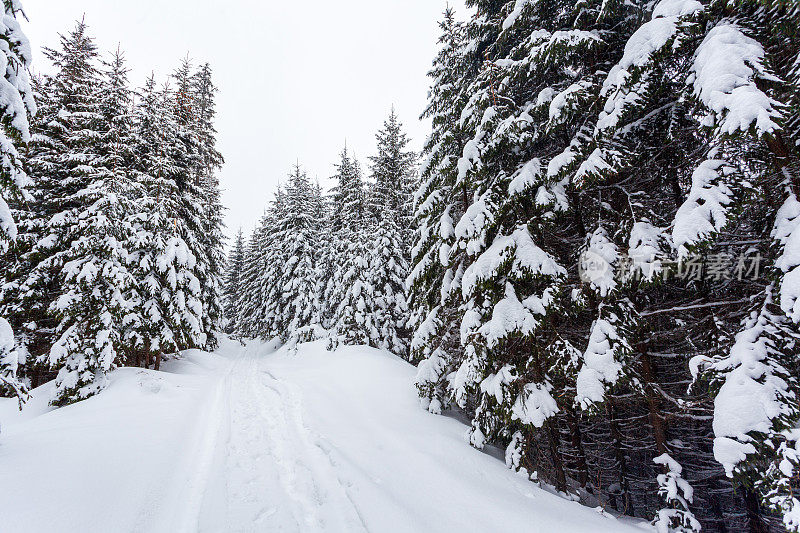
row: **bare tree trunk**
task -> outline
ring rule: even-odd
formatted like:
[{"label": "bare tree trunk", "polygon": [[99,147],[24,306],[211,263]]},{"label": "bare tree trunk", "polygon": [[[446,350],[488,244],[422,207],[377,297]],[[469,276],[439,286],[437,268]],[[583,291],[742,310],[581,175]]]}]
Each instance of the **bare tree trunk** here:
[{"label": "bare tree trunk", "polygon": [[154,369],[158,371],[159,369],[160,371],[160,366],[163,354],[164,353],[160,350],[159,350],[156,357],[155,361],[155,365]]},{"label": "bare tree trunk", "polygon": [[581,488],[586,488],[588,481],[588,467],[580,430],[578,417],[572,409],[568,409],[566,414],[567,418],[567,423],[569,427],[572,447],[576,455],[575,460],[575,469],[578,482]]},{"label": "bare tree trunk", "polygon": [[558,491],[565,492],[567,491],[566,479],[562,459],[558,449],[560,437],[557,425],[557,420],[550,418],[546,423],[548,427],[548,434],[549,448],[554,474],[555,487]]},{"label": "bare tree trunk", "polygon": [[628,482],[628,467],[625,454],[623,447],[623,436],[618,422],[616,419],[614,405],[610,395],[606,402],[611,436],[615,460],[618,471],[618,481],[623,502],[615,501],[615,507],[617,511],[629,516],[634,516],[634,512]]},{"label": "bare tree trunk", "polygon": [[748,529],[750,533],[769,533],[769,526],[764,520],[761,511],[757,494],[747,489],[743,489],[743,496],[746,512],[748,519]]},{"label": "bare tree trunk", "polygon": [[645,388],[646,402],[648,406],[649,417],[653,432],[657,453],[660,455],[668,452],[666,441],[666,431],[665,422],[660,410],[660,399],[651,385],[657,383],[655,372],[650,355],[646,350],[641,350],[642,376],[645,382]]}]

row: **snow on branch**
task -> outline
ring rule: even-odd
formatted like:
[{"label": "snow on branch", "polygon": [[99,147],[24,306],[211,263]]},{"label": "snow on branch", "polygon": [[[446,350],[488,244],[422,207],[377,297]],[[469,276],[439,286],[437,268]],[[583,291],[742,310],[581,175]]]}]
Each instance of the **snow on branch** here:
[{"label": "snow on branch", "polygon": [[735,173],[735,169],[724,161],[717,159],[707,159],[696,168],[692,175],[692,185],[688,196],[676,213],[672,234],[673,242],[678,252],[679,257],[685,257],[689,252],[688,247],[699,243],[722,230],[728,221],[729,207],[733,200],[733,192],[728,183],[729,177]]},{"label": "snow on branch", "polygon": [[744,34],[736,24],[724,21],[710,30],[696,52],[688,82],[693,85],[693,94],[709,111],[703,124],[715,127],[720,134],[734,135],[737,131],[748,131],[753,125],[758,136],[780,130],[779,122],[782,116],[779,110],[780,104],[761,91],[756,84],[756,80],[781,81],[766,71],[764,64],[765,53],[761,44]]}]

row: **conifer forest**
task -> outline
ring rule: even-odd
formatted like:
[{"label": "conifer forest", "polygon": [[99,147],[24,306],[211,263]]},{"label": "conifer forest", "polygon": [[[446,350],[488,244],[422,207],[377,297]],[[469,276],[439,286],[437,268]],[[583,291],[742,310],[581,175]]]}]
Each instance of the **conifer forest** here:
[{"label": "conifer forest", "polygon": [[[252,229],[229,226],[223,157],[218,64],[177,53],[167,75],[132,76],[152,66],[129,63],[124,47],[104,49],[94,36],[91,10],[43,44],[27,39],[37,24],[17,0],[5,0],[0,30],[0,450],[0,531],[12,533],[167,532],[540,532],[775,533],[800,531],[800,4],[795,0],[471,0],[442,6],[427,53],[427,105],[405,119],[405,103],[377,93],[386,108],[366,154],[335,138],[328,145],[340,155],[314,172],[292,153],[262,167],[274,184]],[[427,138],[415,138],[417,114]]]}]

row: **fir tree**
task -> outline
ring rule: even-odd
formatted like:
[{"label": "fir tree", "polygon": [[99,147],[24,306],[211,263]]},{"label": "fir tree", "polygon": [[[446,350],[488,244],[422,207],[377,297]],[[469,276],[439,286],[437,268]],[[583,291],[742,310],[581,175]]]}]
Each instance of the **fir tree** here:
[{"label": "fir tree", "polygon": [[[337,329],[344,326],[341,313],[348,310],[343,302],[352,296],[353,284],[356,279],[364,281],[366,276],[365,237],[367,210],[364,187],[359,162],[350,156],[346,146],[340,155],[340,160],[336,167],[336,173],[332,178],[337,184],[332,188],[329,198],[326,241],[322,260],[325,274],[322,296],[325,307],[324,324],[330,329],[333,336],[332,347],[338,344],[336,337],[343,333]],[[359,335],[351,333],[348,338],[368,338],[368,335]],[[353,320],[347,328],[359,325]]]},{"label": "fir tree", "polygon": [[[23,167],[18,147],[30,140],[29,115],[35,115],[37,110],[27,73],[32,61],[30,45],[17,20],[17,13],[22,14],[22,7],[17,0],[5,0],[3,21],[0,37],[5,45],[2,50],[5,67],[0,83],[2,87],[2,127],[0,131],[0,153],[2,161],[0,168],[0,253],[5,254],[17,236],[17,228],[8,203],[25,197],[25,187],[31,183]],[[22,402],[27,390],[18,378],[19,352],[10,323],[0,314],[0,393],[10,393]]]},{"label": "fir tree", "polygon": [[262,244],[267,228],[267,215],[265,214],[250,236],[244,255],[244,261],[240,280],[241,290],[236,296],[236,314],[234,320],[237,336],[253,338],[268,335],[263,323],[263,315],[265,304],[265,296],[261,289],[261,277],[265,270],[263,259],[265,250]]},{"label": "fir tree", "polygon": [[374,184],[370,199],[372,216],[378,219],[386,213],[393,215],[395,225],[403,230],[402,240],[408,242],[413,231],[412,196],[416,188],[415,171],[416,154],[406,149],[409,141],[393,108],[382,129],[376,134],[377,154],[371,157],[371,178]]},{"label": "fir tree", "polygon": [[138,160],[133,172],[141,190],[135,210],[129,217],[133,232],[128,244],[130,267],[138,283],[132,299],[139,316],[130,322],[127,332],[128,343],[135,352],[137,363],[148,365],[154,360],[157,367],[162,355],[201,344],[202,327],[202,306],[200,298],[200,283],[195,274],[196,261],[183,236],[192,233],[180,214],[183,203],[177,181],[181,178],[172,155],[180,146],[171,107],[170,94],[158,92],[152,75],[147,81],[135,112],[136,139],[132,145]]},{"label": "fir tree", "polygon": [[[214,89],[210,79],[210,71],[206,70],[204,75],[194,78],[190,60],[186,57],[172,75],[175,85],[175,90],[169,93],[177,142],[171,151],[181,203],[179,213],[186,231],[181,235],[195,261],[193,269],[201,289],[201,335],[197,346],[213,348],[216,342],[214,334],[222,315],[220,298],[222,267],[224,263],[221,211],[218,187],[213,173],[221,162],[221,158],[212,145],[206,145],[213,136],[213,120],[214,114],[213,99]],[[202,103],[194,89],[199,86],[202,88]]]},{"label": "fir tree", "polygon": [[367,270],[367,278],[372,289],[372,319],[374,331],[369,344],[396,354],[402,357],[408,357],[408,335],[406,327],[409,315],[405,291],[405,279],[408,273],[408,265],[405,258],[406,248],[403,244],[402,235],[395,222],[394,214],[389,206],[384,206],[379,219],[375,224],[374,233],[368,241]]},{"label": "fir tree", "polygon": [[461,153],[466,142],[466,134],[460,123],[460,110],[468,98],[468,84],[473,74],[467,50],[466,28],[456,18],[453,10],[448,8],[440,25],[439,52],[428,75],[434,82],[429,92],[429,103],[422,117],[431,118],[433,130],[424,148],[420,174],[422,182],[415,196],[415,213],[416,233],[411,253],[411,268],[407,281],[411,306],[409,325],[414,330],[411,345],[411,359],[419,362],[417,383],[422,401],[430,411],[437,413],[450,402],[448,376],[457,368],[457,355],[461,352],[459,326],[460,290],[451,290],[454,281],[463,274],[463,252],[454,247],[454,221],[460,217],[468,205],[468,195],[465,182],[456,183],[455,154]]},{"label": "fir tree", "polygon": [[61,36],[61,50],[47,49],[48,57],[58,69],[53,81],[53,97],[58,105],[58,112],[50,127],[55,149],[41,158],[50,163],[50,173],[35,182],[47,195],[42,199],[51,215],[45,234],[32,251],[39,258],[29,277],[31,285],[53,283],[47,279],[56,276],[58,289],[48,307],[59,321],[56,330],[57,339],[50,350],[50,363],[59,367],[53,404],[61,405],[80,400],[99,392],[107,383],[106,373],[116,365],[129,303],[124,295],[135,285],[126,265],[127,253],[124,246],[131,229],[125,222],[129,210],[132,185],[125,176],[114,172],[114,149],[107,137],[114,127],[103,113],[105,104],[96,89],[102,81],[96,66],[96,48],[82,21],[68,36]]},{"label": "fir tree", "polygon": [[269,333],[293,344],[319,337],[320,314],[316,274],[316,262],[318,257],[317,238],[320,221],[313,218],[313,206],[317,204],[316,192],[298,163],[290,175],[284,193],[281,216],[276,216],[272,246],[275,253],[274,259],[267,264],[266,281],[268,289],[266,294],[273,297],[268,300],[274,309],[266,316],[270,322]]},{"label": "fir tree", "polygon": [[205,254],[208,265],[208,275],[201,285],[204,311],[204,329],[210,335],[208,347],[213,349],[215,341],[212,333],[219,327],[223,315],[222,298],[222,280],[224,260],[224,212],[217,173],[224,163],[223,157],[216,147],[216,130],[214,122],[216,117],[215,96],[218,91],[212,80],[212,69],[208,63],[204,63],[192,76],[190,87],[192,96],[192,109],[195,116],[194,128],[199,144],[198,174],[203,198],[203,227],[201,235],[203,239],[202,250]]},{"label": "fir tree", "polygon": [[228,320],[226,327],[226,332],[234,332],[237,328],[236,318],[238,314],[238,310],[237,303],[243,288],[243,276],[246,258],[244,237],[240,228],[229,254],[226,267],[225,284],[223,293],[225,301],[225,315]]}]

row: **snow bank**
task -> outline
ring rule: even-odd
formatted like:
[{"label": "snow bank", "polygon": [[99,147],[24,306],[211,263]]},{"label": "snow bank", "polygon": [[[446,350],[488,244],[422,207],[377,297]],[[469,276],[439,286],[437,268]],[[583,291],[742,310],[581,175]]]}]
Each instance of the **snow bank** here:
[{"label": "snow bank", "polygon": [[180,513],[193,477],[193,441],[204,428],[204,420],[197,415],[209,405],[209,392],[217,380],[212,372],[221,367],[223,359],[201,352],[193,352],[184,360],[165,363],[166,372],[127,368],[111,373],[109,387],[99,395],[72,406],[54,410],[47,405],[53,391],[53,383],[32,390],[32,398],[19,413],[16,401],[0,399],[0,469],[3,481],[0,485],[0,530],[10,532],[41,533],[139,532],[178,532],[175,521]]},{"label": "snow bank", "polygon": [[454,419],[430,414],[420,408],[414,385],[415,367],[390,354],[365,347],[346,347],[328,353],[324,341],[302,345],[291,351],[255,342],[244,348],[226,340],[218,354],[189,351],[184,360],[168,362],[163,372],[124,368],[110,374],[111,385],[99,395],[78,404],[53,411],[46,406],[51,384],[34,390],[34,398],[20,414],[14,401],[0,403],[4,432],[0,440],[0,501],[4,502],[0,527],[4,531],[79,533],[213,531],[449,532],[453,531],[610,532],[638,531],[635,527],[550,493],[505,467],[501,460],[471,448],[465,440],[466,427]]}]

